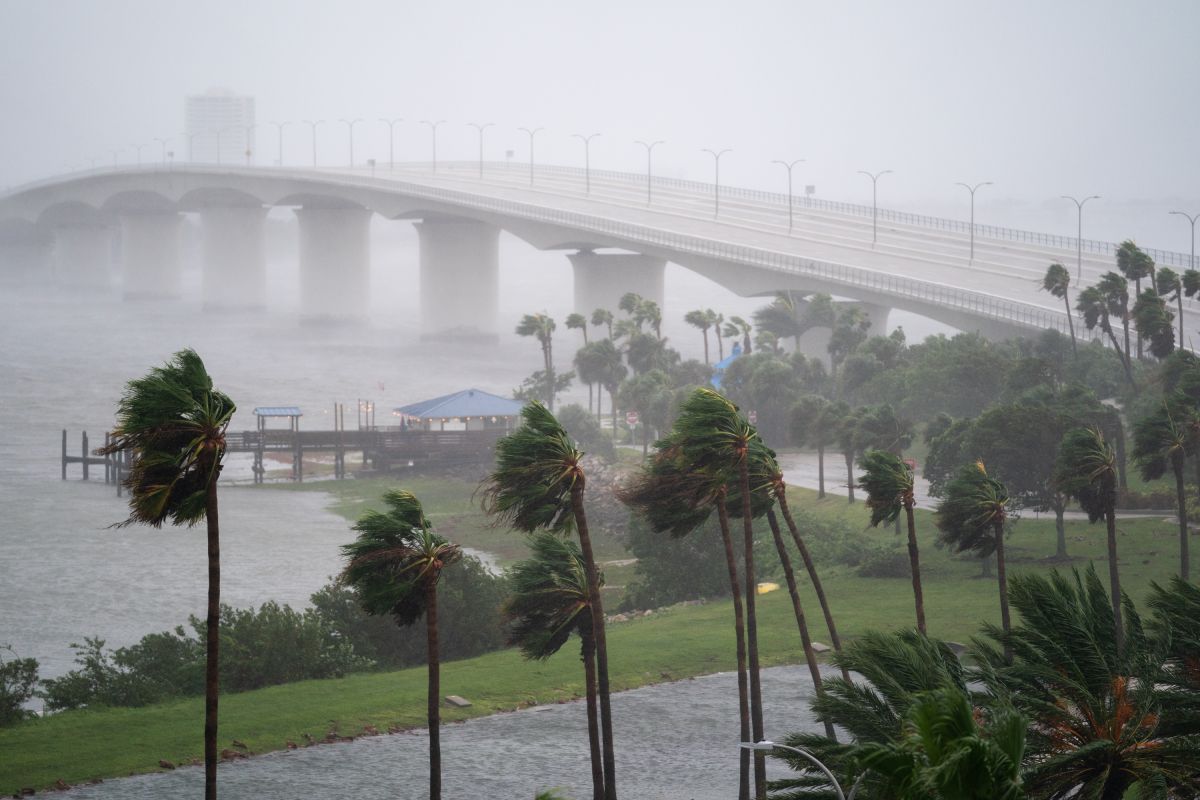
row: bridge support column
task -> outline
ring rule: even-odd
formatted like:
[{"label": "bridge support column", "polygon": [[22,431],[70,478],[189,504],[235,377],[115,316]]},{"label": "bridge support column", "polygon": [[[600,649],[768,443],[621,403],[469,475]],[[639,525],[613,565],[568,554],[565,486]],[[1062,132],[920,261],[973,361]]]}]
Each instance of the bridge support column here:
[{"label": "bridge support column", "polygon": [[152,297],[179,297],[181,278],[180,259],[180,213],[156,213],[122,214],[121,219],[121,234],[123,295],[127,298]]},{"label": "bridge support column", "polygon": [[598,253],[587,249],[568,256],[573,268],[574,278],[574,310],[588,318],[597,307],[616,312],[620,298],[629,291],[655,302],[662,308],[664,301],[664,289],[665,259],[647,255],[626,253]]},{"label": "bridge support column", "polygon": [[499,258],[498,243],[500,228],[490,224],[468,219],[439,217],[426,219],[415,225],[419,236],[420,289],[423,339],[455,339],[460,338],[498,340]]},{"label": "bridge support column", "polygon": [[54,233],[52,271],[54,283],[69,288],[107,288],[111,286],[112,234],[110,228],[102,225],[56,226]]},{"label": "bridge support column", "polygon": [[369,224],[373,212],[359,207],[344,208],[306,207],[295,210],[299,223],[300,299],[300,316],[309,321],[349,320],[366,316],[368,309],[370,274],[370,251]]},{"label": "bridge support column", "polygon": [[206,208],[200,212],[203,242],[203,260],[202,295],[204,308],[263,308],[266,303],[266,275],[264,245],[264,222],[267,210],[260,206],[220,207]]},{"label": "bridge support column", "polygon": [[867,336],[886,336],[889,334],[888,321],[891,309],[886,307],[861,302],[857,304],[862,310],[871,324],[867,331]]}]

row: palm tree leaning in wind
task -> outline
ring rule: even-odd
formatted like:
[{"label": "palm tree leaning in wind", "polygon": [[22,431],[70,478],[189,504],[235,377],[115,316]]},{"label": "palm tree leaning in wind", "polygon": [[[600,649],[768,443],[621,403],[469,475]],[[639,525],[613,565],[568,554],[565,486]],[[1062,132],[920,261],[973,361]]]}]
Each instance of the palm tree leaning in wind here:
[{"label": "palm tree leaning in wind", "polygon": [[1055,262],[1049,265],[1043,280],[1042,289],[1051,293],[1051,295],[1064,301],[1069,328],[1072,342],[1073,354],[1077,355],[1077,346],[1073,320],[1073,314],[1069,294],[1071,280],[1069,271],[1063,264]]},{"label": "palm tree leaning in wind", "polygon": [[684,320],[686,323],[701,330],[703,335],[704,351],[704,362],[707,366],[710,362],[708,336],[708,331],[713,325],[713,321],[709,315],[713,313],[710,309],[707,313],[698,309],[686,313]]},{"label": "palm tree leaning in wind", "polygon": [[915,505],[913,472],[898,456],[883,450],[871,450],[860,458],[859,466],[863,471],[858,484],[867,494],[866,503],[871,512],[871,526],[877,526],[884,522],[895,522],[903,509],[907,519],[908,549],[918,631],[923,635],[927,634],[920,569],[918,544],[916,538],[914,509]]},{"label": "palm tree leaning in wind", "polygon": [[1185,582],[1190,580],[1190,562],[1184,470],[1185,459],[1191,454],[1192,444],[1190,433],[1184,425],[1179,424],[1169,405],[1165,403],[1150,415],[1138,421],[1134,427],[1134,443],[1133,458],[1139,465],[1143,479],[1148,481],[1161,479],[1169,468],[1175,478],[1176,490],[1177,516],[1179,528],[1180,568],[1179,575]]},{"label": "palm tree leaning in wind", "polygon": [[518,645],[526,659],[544,660],[558,652],[574,632],[581,639],[581,657],[584,667],[588,734],[592,768],[593,800],[604,800],[604,780],[599,729],[592,610],[585,565],[577,544],[542,530],[530,537],[531,558],[517,563],[508,573],[511,591],[504,608],[505,615],[511,624],[511,643]]},{"label": "palm tree leaning in wind", "polygon": [[355,542],[341,548],[348,563],[341,577],[342,583],[355,588],[362,608],[371,615],[391,615],[398,626],[408,627],[424,614],[426,621],[427,645],[427,718],[429,734],[429,775],[431,800],[439,800],[441,795],[440,720],[440,672],[437,588],[443,569],[461,560],[461,549],[434,533],[418,499],[409,491],[391,490],[384,495],[387,512],[367,511],[353,528],[360,533]]},{"label": "palm tree leaning in wind", "polygon": [[543,313],[523,315],[514,332],[521,336],[533,336],[538,340],[542,351],[546,378],[547,394],[546,402],[549,408],[553,411],[555,391],[555,378],[553,362],[553,347],[552,338],[556,325],[555,320]]},{"label": "palm tree leaning in wind", "polygon": [[105,456],[124,451],[132,457],[130,473],[123,484],[129,489],[130,517],[117,527],[138,523],[159,527],[166,521],[191,526],[204,519],[207,525],[208,585],[205,685],[205,800],[216,799],[219,672],[220,557],[217,483],[225,450],[225,432],[237,408],[228,396],[216,391],[201,359],[192,349],[177,352],[164,366],[151,369],[147,376],[129,381],[117,407],[117,424],[109,444],[97,451]]},{"label": "palm tree leaning in wind", "polygon": [[580,462],[583,455],[551,413],[539,403],[533,401],[522,410],[522,426],[496,443],[496,467],[481,484],[484,510],[499,522],[525,532],[545,530],[558,534],[577,532],[592,605],[593,635],[595,640],[604,772],[605,796],[608,800],[616,799],[615,763],[605,623],[598,571],[593,552],[584,503],[586,476]]}]

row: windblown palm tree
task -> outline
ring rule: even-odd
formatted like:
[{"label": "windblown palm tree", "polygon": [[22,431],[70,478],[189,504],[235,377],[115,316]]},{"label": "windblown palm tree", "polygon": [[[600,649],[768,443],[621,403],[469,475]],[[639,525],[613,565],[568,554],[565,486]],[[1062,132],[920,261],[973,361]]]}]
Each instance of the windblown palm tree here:
[{"label": "windblown palm tree", "polygon": [[[943,498],[938,505],[935,518],[942,542],[951,545],[958,552],[969,550],[981,557],[995,555],[996,559],[1002,628],[1007,633],[1011,628],[1004,548],[1004,535],[1009,513],[1010,499],[1007,487],[987,474],[984,464],[980,461],[966,466],[946,485]],[[1011,660],[1011,652],[1005,651],[1006,658]]]},{"label": "windblown palm tree", "polygon": [[[1135,288],[1134,297],[1141,297],[1141,280],[1149,277],[1152,290],[1155,284],[1155,265],[1152,259],[1131,240],[1126,240],[1119,245],[1116,254],[1116,261],[1119,272],[1128,280],[1134,282]],[[1143,356],[1142,340],[1142,332],[1139,328],[1137,336],[1136,352],[1139,359]]]},{"label": "windblown palm tree", "polygon": [[1158,410],[1137,422],[1134,428],[1134,460],[1139,464],[1142,476],[1146,480],[1159,480],[1169,468],[1174,475],[1176,486],[1177,517],[1179,528],[1180,570],[1179,575],[1185,581],[1190,580],[1189,534],[1188,529],[1184,474],[1184,466],[1186,459],[1191,453],[1194,444],[1189,430],[1183,425],[1178,423],[1168,404],[1164,403]]},{"label": "windblown palm tree", "polygon": [[[1107,336],[1118,354],[1125,372],[1127,381],[1132,385],[1134,381],[1127,348],[1123,349],[1116,338],[1112,323],[1113,310],[1108,299],[1099,286],[1091,286],[1081,291],[1077,297],[1076,309],[1082,316],[1086,328],[1090,331],[1098,327]],[[1114,277],[1120,280],[1122,276],[1116,275]],[[1119,305],[1116,314],[1120,316]],[[1123,323],[1125,318],[1121,317]]]},{"label": "windblown palm tree", "polygon": [[[1166,300],[1152,288],[1148,288],[1138,296],[1131,313],[1131,317],[1137,329],[1139,343],[1144,339],[1148,341],[1150,353],[1156,358],[1165,359],[1175,348],[1175,337],[1173,325],[1173,314],[1167,307]],[[1139,359],[1143,355],[1139,349]]]},{"label": "windblown palm tree", "polygon": [[537,339],[541,347],[548,387],[546,401],[548,406],[552,411],[554,405],[555,385],[553,359],[553,349],[552,336],[557,324],[549,315],[542,313],[524,315],[514,331],[521,336],[531,336]]},{"label": "windblown palm tree", "polygon": [[1049,265],[1043,281],[1042,289],[1051,293],[1051,295],[1064,301],[1072,343],[1073,354],[1077,355],[1077,345],[1073,322],[1073,313],[1069,296],[1070,282],[1070,274],[1068,269],[1060,263],[1055,262]]},{"label": "windblown palm tree", "polygon": [[[752,353],[751,338],[752,326],[742,318],[736,315],[731,315],[728,322],[723,326],[723,333],[725,337],[736,339],[740,336],[742,340],[742,355],[748,355]],[[1200,280],[1197,285],[1200,286]]]},{"label": "windblown palm tree", "polygon": [[927,634],[914,511],[915,504],[913,471],[897,456],[884,450],[871,450],[861,457],[858,464],[863,473],[859,479],[859,485],[867,494],[866,504],[871,513],[871,526],[877,526],[884,522],[895,522],[903,509],[906,516],[908,535],[908,551],[916,611],[917,628],[922,635]]},{"label": "windblown palm tree", "polygon": [[1077,428],[1068,432],[1061,443],[1055,469],[1054,482],[1064,493],[1076,499],[1092,524],[1104,518],[1106,523],[1112,617],[1117,648],[1122,649],[1124,639],[1121,612],[1121,589],[1118,562],[1115,513],[1117,479],[1114,452],[1098,428]]},{"label": "windblown palm tree", "polygon": [[177,352],[169,362],[128,383],[117,409],[117,424],[109,444],[97,452],[108,455],[123,451],[133,456],[130,472],[124,483],[129,490],[130,517],[119,526],[141,523],[159,527],[165,522],[192,526],[204,518],[207,526],[209,576],[206,628],[205,710],[205,799],[216,799],[219,674],[220,557],[217,483],[225,450],[225,432],[237,408],[227,395],[216,391],[201,359],[192,349]]},{"label": "windblown palm tree", "polygon": [[613,324],[614,316],[611,311],[602,308],[598,308],[593,311],[590,321],[592,325],[598,327],[602,325],[607,327],[608,339],[613,339]]},{"label": "windblown palm tree", "polygon": [[579,635],[581,642],[581,659],[584,666],[589,745],[591,757],[594,800],[604,800],[604,778],[598,717],[595,654],[591,597],[583,558],[577,544],[542,530],[530,538],[531,558],[517,563],[508,573],[511,591],[503,611],[511,624],[511,643],[518,645],[526,659],[544,660],[557,653],[573,633]]},{"label": "windblown palm tree", "polygon": [[[616,417],[617,413],[615,399],[621,383],[628,373],[620,352],[610,338],[594,344],[598,371],[598,382],[609,392],[612,434],[615,440],[617,431]],[[600,404],[598,399],[597,404],[598,410]]]},{"label": "windblown palm tree", "polygon": [[1182,302],[1186,289],[1184,281],[1184,275],[1179,274],[1167,267],[1160,267],[1155,274],[1155,286],[1159,295],[1165,300],[1174,300],[1177,305],[1177,316],[1179,321],[1178,336],[1178,348],[1182,350],[1184,346],[1183,311],[1183,306]]},{"label": "windblown palm tree", "polygon": [[501,522],[526,532],[544,529],[559,534],[575,531],[578,535],[592,606],[593,635],[595,642],[606,799],[616,799],[615,761],[609,683],[608,658],[600,578],[593,552],[584,504],[586,476],[580,462],[583,456],[554,416],[541,404],[534,402],[522,409],[522,426],[496,443],[496,467],[483,483],[485,511]]},{"label": "windblown palm tree", "polygon": [[429,762],[430,799],[437,800],[441,797],[440,709],[440,660],[439,655],[437,586],[444,568],[461,560],[461,549],[434,533],[418,499],[409,491],[391,490],[384,495],[387,512],[367,511],[354,526],[359,535],[355,542],[341,547],[347,563],[340,580],[356,589],[362,608],[372,615],[391,615],[398,626],[408,627],[424,614],[426,621],[427,647],[427,719],[430,739]]},{"label": "windblown palm tree", "polygon": [[583,342],[585,346],[588,344],[587,324],[587,320],[582,314],[576,313],[571,313],[566,318],[564,322],[566,328],[571,329],[576,329],[580,330],[583,337]]},{"label": "windblown palm tree", "polygon": [[707,311],[697,309],[686,313],[684,320],[686,323],[701,330],[703,335],[704,349],[704,363],[709,365],[710,361],[709,354],[708,333],[709,329],[713,326],[715,313],[710,309]]}]

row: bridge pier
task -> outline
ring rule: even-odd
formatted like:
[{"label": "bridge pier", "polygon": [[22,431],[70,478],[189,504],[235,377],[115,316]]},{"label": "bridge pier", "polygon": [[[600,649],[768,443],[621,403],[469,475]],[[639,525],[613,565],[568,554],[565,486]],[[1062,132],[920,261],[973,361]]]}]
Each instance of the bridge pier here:
[{"label": "bridge pier", "polygon": [[490,224],[463,218],[429,217],[415,224],[419,237],[420,288],[423,338],[481,338],[494,341],[498,336],[499,259],[498,243],[500,228]]},{"label": "bridge pier", "polygon": [[335,207],[305,206],[295,211],[299,224],[300,314],[302,318],[311,321],[347,320],[365,317],[368,311],[370,260],[369,225],[373,212],[360,207]]},{"label": "bridge pier", "polygon": [[65,225],[54,227],[52,271],[54,282],[58,285],[71,288],[109,288],[112,282],[111,270],[112,234],[110,228],[102,225]]},{"label": "bridge pier", "polygon": [[666,260],[653,256],[631,253],[597,253],[588,249],[567,256],[573,266],[574,280],[574,310],[588,318],[595,309],[602,308],[616,313],[621,296],[632,291],[658,304],[661,310],[664,303],[664,280]]},{"label": "bridge pier", "polygon": [[121,240],[123,297],[128,298],[174,298],[180,295],[181,274],[180,261],[180,229],[181,215],[176,212],[161,213],[128,213],[121,216]]},{"label": "bridge pier", "polygon": [[266,273],[264,247],[264,225],[267,209],[261,206],[204,208],[200,213],[202,227],[203,253],[202,297],[204,308],[262,309],[266,304]]}]

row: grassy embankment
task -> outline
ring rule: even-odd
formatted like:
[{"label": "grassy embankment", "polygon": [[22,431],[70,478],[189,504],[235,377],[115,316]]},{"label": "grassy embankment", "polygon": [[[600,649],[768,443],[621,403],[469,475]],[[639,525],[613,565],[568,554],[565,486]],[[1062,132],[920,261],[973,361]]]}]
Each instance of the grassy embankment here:
[{"label": "grassy embankment", "polygon": [[[61,778],[69,783],[156,770],[160,758],[181,764],[202,754],[202,698],[196,698],[147,708],[70,712],[0,730],[0,794],[25,786],[44,787]],[[295,684],[223,697],[221,713],[221,747],[240,739],[255,754],[283,748],[289,740],[303,746],[306,734],[320,741],[333,728],[343,735],[356,735],[369,725],[376,729],[420,727],[424,720],[425,671],[417,669]],[[728,602],[678,608],[613,626],[609,637],[613,686],[620,689],[733,668],[733,636]],[[445,720],[453,721],[531,705],[557,702],[581,695],[582,675],[575,652],[565,652],[545,663],[527,663],[511,650],[443,665],[442,692],[462,695],[475,703],[470,709],[444,709]],[[995,580],[979,578],[979,563],[957,558],[935,547],[931,513],[918,512],[928,623],[932,635],[964,642],[978,631],[980,621],[999,623]],[[842,635],[852,637],[870,629],[894,629],[914,625],[909,578],[873,579],[859,577],[846,567],[831,566],[822,571]],[[424,499],[441,531],[462,544],[498,553],[503,563],[521,557],[523,548],[520,536],[490,528],[470,498],[469,483],[417,478],[404,484]],[[1138,519],[1119,523],[1123,586],[1139,602],[1152,579],[1162,583],[1178,569],[1177,530],[1170,519]],[[760,599],[761,648],[765,664],[795,663],[802,657],[786,592],[775,592]],[[1049,571],[1054,547],[1053,519],[1022,519],[1007,546],[1011,574]],[[334,492],[335,510],[353,519],[390,484],[380,480],[311,486]],[[1103,527],[1076,521],[1068,523],[1069,547],[1079,566],[1093,559],[1105,580]],[[861,503],[849,506],[843,497],[816,501],[814,492],[792,489],[792,503],[825,517],[842,518],[861,529],[867,515]],[[805,603],[815,638],[827,640],[815,598],[806,590]],[[624,555],[617,542],[605,542],[600,558],[612,560]],[[869,534],[882,541],[894,538],[889,528]]]}]

